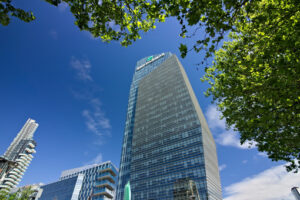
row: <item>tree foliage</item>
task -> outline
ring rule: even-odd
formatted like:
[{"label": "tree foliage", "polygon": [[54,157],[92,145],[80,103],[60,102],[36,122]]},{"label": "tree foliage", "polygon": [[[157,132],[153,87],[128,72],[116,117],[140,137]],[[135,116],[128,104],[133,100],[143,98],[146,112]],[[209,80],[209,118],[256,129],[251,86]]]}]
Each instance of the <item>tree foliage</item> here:
[{"label": "tree foliage", "polygon": [[217,103],[228,125],[233,127],[240,132],[242,143],[248,140],[257,142],[258,151],[263,151],[267,153],[269,158],[275,161],[282,160],[289,162],[287,169],[297,171],[300,167],[300,48],[300,2],[296,0],[276,0],[270,1],[264,0],[256,4],[253,4],[252,11],[248,12],[243,8],[243,14],[246,18],[241,18],[235,22],[236,30],[230,34],[231,41],[224,43],[222,49],[217,51],[214,64],[206,70],[205,80],[209,81],[211,88],[207,90],[207,95],[212,95]]},{"label": "tree foliage", "polygon": [[[88,31],[96,38],[100,37],[104,41],[108,42],[114,40],[119,40],[122,46],[128,46],[141,37],[141,32],[145,32],[156,28],[155,23],[160,22],[164,22],[167,17],[176,17],[181,25],[181,37],[196,37],[199,31],[205,31],[205,36],[198,38],[197,42],[192,46],[188,48],[185,44],[181,44],[179,49],[182,57],[185,57],[188,51],[194,50],[198,52],[205,49],[206,57],[211,56],[218,44],[224,37],[227,31],[235,29],[233,22],[240,16],[241,8],[245,7],[248,9],[252,6],[246,3],[251,0],[198,0],[196,1],[184,0],[95,0],[44,0],[51,4],[57,6],[62,3],[67,3],[76,20],[75,23],[80,29]],[[15,14],[15,9],[12,5],[11,0],[1,0],[0,7],[1,16],[0,21],[3,25],[9,24],[10,15],[17,17],[24,21],[28,22],[34,19],[33,13],[17,9],[23,14]],[[189,29],[186,27],[194,27]]]},{"label": "tree foliage", "polygon": [[18,192],[10,193],[4,190],[0,190],[0,200],[26,200],[30,199],[30,198],[34,191],[30,188],[32,187],[28,187],[21,190],[16,191]]},{"label": "tree foliage", "polygon": [[[197,31],[205,31],[205,36],[198,38],[197,42],[192,47],[188,47],[184,44],[180,44],[181,57],[185,57],[188,51],[194,50],[198,52],[205,49],[206,57],[211,56],[218,44],[224,37],[226,32],[234,29],[233,23],[240,14],[241,10],[250,0],[202,0],[198,1],[182,0],[92,0],[62,0],[69,5],[71,11],[76,19],[75,24],[82,30],[86,30],[92,33],[93,37],[100,37],[104,41],[108,42],[112,40],[119,40],[122,46],[129,46],[134,41],[141,38],[141,32],[145,32],[156,28],[155,23],[160,22],[164,22],[167,17],[176,17],[181,26],[181,31],[180,36],[184,38],[196,36]],[[62,2],[58,0],[45,0],[53,5],[57,5]],[[194,27],[189,29],[186,27]],[[250,4],[246,6],[250,7]]]},{"label": "tree foliage", "polygon": [[12,0],[0,0],[0,23],[3,25],[8,25],[10,22],[10,16],[13,16],[18,18],[26,22],[29,22],[35,19],[35,18],[32,12],[27,12],[19,8],[15,8],[12,4]]}]

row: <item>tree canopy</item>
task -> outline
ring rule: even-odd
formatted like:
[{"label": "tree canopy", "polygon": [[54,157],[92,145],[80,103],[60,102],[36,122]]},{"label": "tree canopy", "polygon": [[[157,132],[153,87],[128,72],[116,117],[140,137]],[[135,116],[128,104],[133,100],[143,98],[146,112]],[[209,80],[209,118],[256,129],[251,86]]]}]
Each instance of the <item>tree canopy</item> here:
[{"label": "tree canopy", "polygon": [[[180,44],[179,49],[183,58],[190,51],[204,51],[207,58],[215,54],[215,61],[212,66],[206,69],[206,74],[202,79],[209,82],[211,86],[205,94],[212,95],[228,125],[241,133],[241,142],[254,141],[260,151],[266,152],[273,161],[283,160],[289,163],[287,169],[297,171],[300,167],[300,80],[299,76],[300,72],[299,58],[300,44],[300,0],[294,0],[184,0],[45,0],[51,4],[57,6],[61,3],[67,3],[75,18],[75,24],[82,30],[89,31],[94,37],[98,37],[107,42],[114,40],[120,41],[121,45],[128,46],[141,37],[141,33],[154,29],[157,22],[164,22],[167,17],[176,17],[181,26],[181,37],[186,38],[193,37],[197,38],[195,44],[189,47],[184,44]],[[32,13],[14,7],[11,0],[1,0],[0,5],[0,22],[3,26],[8,24],[11,16],[17,17],[26,22],[36,19]],[[205,35],[198,36],[198,31],[205,30]],[[225,40],[222,48],[217,51],[219,44]]]},{"label": "tree canopy", "polygon": [[259,151],[266,152],[271,159],[275,161],[282,160],[289,162],[287,169],[297,171],[300,167],[300,61],[300,3],[292,0],[278,1],[275,0],[271,1],[262,1],[253,7],[254,12],[248,13],[243,9],[244,15],[248,15],[247,19],[235,22],[236,30],[230,34],[231,41],[224,43],[222,49],[217,51],[214,64],[206,70],[205,80],[209,81],[211,88],[207,90],[207,95],[212,95],[214,99],[217,103],[228,125],[234,127],[241,135],[241,143],[245,142],[246,140],[255,141]]},{"label": "tree canopy", "polygon": [[[118,40],[124,47],[141,38],[141,32],[146,32],[157,27],[154,25],[158,22],[164,22],[167,17],[176,17],[181,25],[181,37],[197,37],[197,31],[204,30],[206,35],[198,39],[196,43],[191,47],[187,47],[184,43],[179,46],[182,57],[185,57],[188,51],[193,50],[197,51],[206,50],[206,57],[211,56],[218,44],[224,37],[226,32],[234,29],[233,23],[237,18],[241,16],[241,9],[245,7],[247,9],[251,8],[250,2],[256,2],[248,0],[203,0],[199,1],[181,0],[89,0],[44,0],[51,4],[57,6],[62,3],[67,3],[76,20],[75,23],[80,29],[88,31],[96,38],[100,37],[104,41],[108,42],[114,40]],[[3,0],[0,4],[0,23],[3,25],[9,25],[11,15],[27,22],[34,20],[35,18],[32,12],[24,11],[14,7],[11,0]],[[191,30],[186,27],[193,27]]]},{"label": "tree canopy", "polygon": [[32,187],[28,187],[21,190],[19,190],[16,192],[10,193],[4,190],[0,190],[0,200],[26,200],[30,199],[30,198],[34,191],[30,188]]}]

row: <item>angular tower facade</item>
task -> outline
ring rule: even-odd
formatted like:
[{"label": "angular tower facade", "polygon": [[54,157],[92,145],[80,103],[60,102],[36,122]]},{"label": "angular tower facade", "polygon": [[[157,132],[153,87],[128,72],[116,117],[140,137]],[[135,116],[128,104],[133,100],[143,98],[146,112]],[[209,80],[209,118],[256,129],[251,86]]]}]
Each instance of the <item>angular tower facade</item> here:
[{"label": "angular tower facade", "polygon": [[[26,123],[10,145],[5,153],[1,158],[8,162],[0,162],[0,189],[5,189],[9,191],[13,188],[17,186],[25,172],[31,161],[33,157],[32,153],[36,153],[35,149],[36,143],[33,139],[34,133],[39,125],[32,119],[28,119]],[[8,165],[12,162],[13,164]]]},{"label": "angular tower facade", "polygon": [[[124,188],[125,184],[130,184],[131,192],[131,199],[135,200],[166,199],[178,199],[178,191],[189,191],[184,195],[192,195],[187,197],[192,199],[221,200],[222,196],[215,143],[186,74],[182,66],[176,56],[169,53],[163,53],[163,54],[151,56],[140,60],[137,65],[130,91],[127,117],[123,142],[118,185],[117,200],[123,200],[124,196]],[[193,183],[193,190],[187,189],[180,190],[177,183],[182,183],[182,179],[187,183]]]}]

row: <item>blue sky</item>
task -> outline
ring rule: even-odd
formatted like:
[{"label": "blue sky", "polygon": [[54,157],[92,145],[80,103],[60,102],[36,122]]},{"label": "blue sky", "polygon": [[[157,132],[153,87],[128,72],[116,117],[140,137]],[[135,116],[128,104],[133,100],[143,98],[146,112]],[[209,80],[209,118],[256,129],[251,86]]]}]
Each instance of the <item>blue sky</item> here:
[{"label": "blue sky", "polygon": [[[40,0],[17,1],[19,7],[32,10],[38,19],[30,23],[25,23],[13,18],[10,25],[6,27],[0,26],[0,58],[1,62],[0,75],[0,154],[3,154],[6,149],[26,121],[30,117],[36,120],[40,125],[36,132],[34,137],[38,144],[37,152],[20,185],[36,183],[49,183],[57,180],[63,170],[103,161],[110,160],[118,166],[121,152],[121,146],[125,121],[129,89],[136,61],[150,55],[169,51],[179,56],[178,46],[181,41],[191,45],[193,41],[184,40],[179,37],[180,25],[173,19],[168,19],[166,23],[156,25],[157,29],[142,35],[142,39],[127,48],[121,47],[118,42],[104,43],[97,39],[93,39],[89,33],[80,31],[74,24],[74,18],[70,13],[68,7],[62,6],[58,8]],[[185,68],[198,100],[216,140],[223,194],[226,200],[245,199],[293,199],[290,193],[290,187],[300,185],[300,174],[286,174],[281,162],[271,162],[263,153],[259,153],[254,147],[250,149],[238,144],[238,135],[230,130],[226,130],[224,121],[219,120],[219,113],[211,102],[211,98],[205,97],[203,93],[208,88],[208,84],[200,82],[200,78],[203,74],[203,67],[196,67],[203,57],[201,54],[190,53],[185,59],[180,59]]]}]

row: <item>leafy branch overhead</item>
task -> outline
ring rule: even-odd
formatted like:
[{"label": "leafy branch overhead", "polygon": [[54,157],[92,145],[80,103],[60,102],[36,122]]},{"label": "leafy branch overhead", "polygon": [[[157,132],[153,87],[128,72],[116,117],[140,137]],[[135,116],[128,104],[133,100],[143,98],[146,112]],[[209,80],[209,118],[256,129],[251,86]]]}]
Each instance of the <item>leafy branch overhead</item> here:
[{"label": "leafy branch overhead", "polygon": [[222,48],[216,52],[215,61],[213,65],[207,69],[203,80],[209,81],[211,88],[207,90],[207,95],[212,95],[219,107],[226,121],[229,126],[234,126],[236,130],[240,132],[242,143],[248,140],[256,142],[259,151],[266,152],[273,161],[283,160],[288,162],[287,170],[297,172],[300,168],[300,2],[289,0],[281,1],[262,1],[253,7],[254,12],[249,13],[245,8],[243,11],[244,15],[248,15],[247,21],[239,20],[235,22],[236,31],[229,34],[231,41],[224,43]]},{"label": "leafy branch overhead", "polygon": [[[195,44],[191,47],[181,44],[180,49],[183,58],[189,49],[198,52],[202,50],[206,51],[206,57],[211,56],[218,44],[229,30],[234,30],[233,22],[239,17],[241,17],[241,8],[244,7],[250,11],[251,5],[249,4],[250,0],[213,0],[190,1],[188,0],[132,0],[45,0],[49,3],[56,6],[63,2],[67,3],[76,20],[75,23],[80,29],[88,31],[95,37],[100,37],[104,41],[108,42],[114,40],[120,41],[121,45],[126,46],[130,45],[136,40],[141,38],[141,32],[145,32],[156,28],[155,23],[160,22],[164,22],[167,17],[176,17],[181,25],[181,32],[180,36],[184,38],[196,36],[197,31],[201,28],[205,29],[206,34],[203,38],[199,38]],[[14,16],[19,18],[24,21],[28,22],[34,20],[34,14],[12,7],[12,0],[4,0],[0,5],[0,11],[1,15],[0,20],[1,24],[6,25],[9,23],[10,16]],[[196,27],[190,30],[186,27]]]},{"label": "leafy branch overhead", "polygon": [[29,22],[35,19],[35,18],[32,12],[27,12],[19,8],[15,8],[12,4],[12,0],[1,0],[0,3],[0,23],[5,26],[9,24],[10,22],[10,16],[13,16],[18,18],[26,22]]},{"label": "leafy branch overhead", "polygon": [[[141,38],[141,32],[145,32],[156,28],[155,23],[160,22],[164,22],[167,17],[176,17],[181,25],[181,32],[180,36],[184,38],[194,36],[199,28],[205,27],[206,36],[197,40],[196,44],[189,48],[198,52],[205,49],[207,53],[206,57],[210,57],[215,50],[217,45],[224,37],[226,32],[234,29],[233,23],[240,14],[242,6],[245,6],[249,0],[237,1],[227,0],[223,1],[219,0],[212,1],[208,0],[197,1],[181,0],[176,1],[172,0],[112,0],[76,0],[64,0],[69,6],[76,19],[76,24],[82,30],[86,30],[92,33],[94,37],[99,37],[108,42],[112,40],[119,40],[123,46],[128,46],[134,41]],[[180,50],[182,57],[185,57],[188,48],[182,43]],[[50,4],[58,5],[61,1],[53,0],[47,0]],[[195,26],[195,30],[189,35],[187,27]],[[250,7],[250,3],[246,6]]]}]

